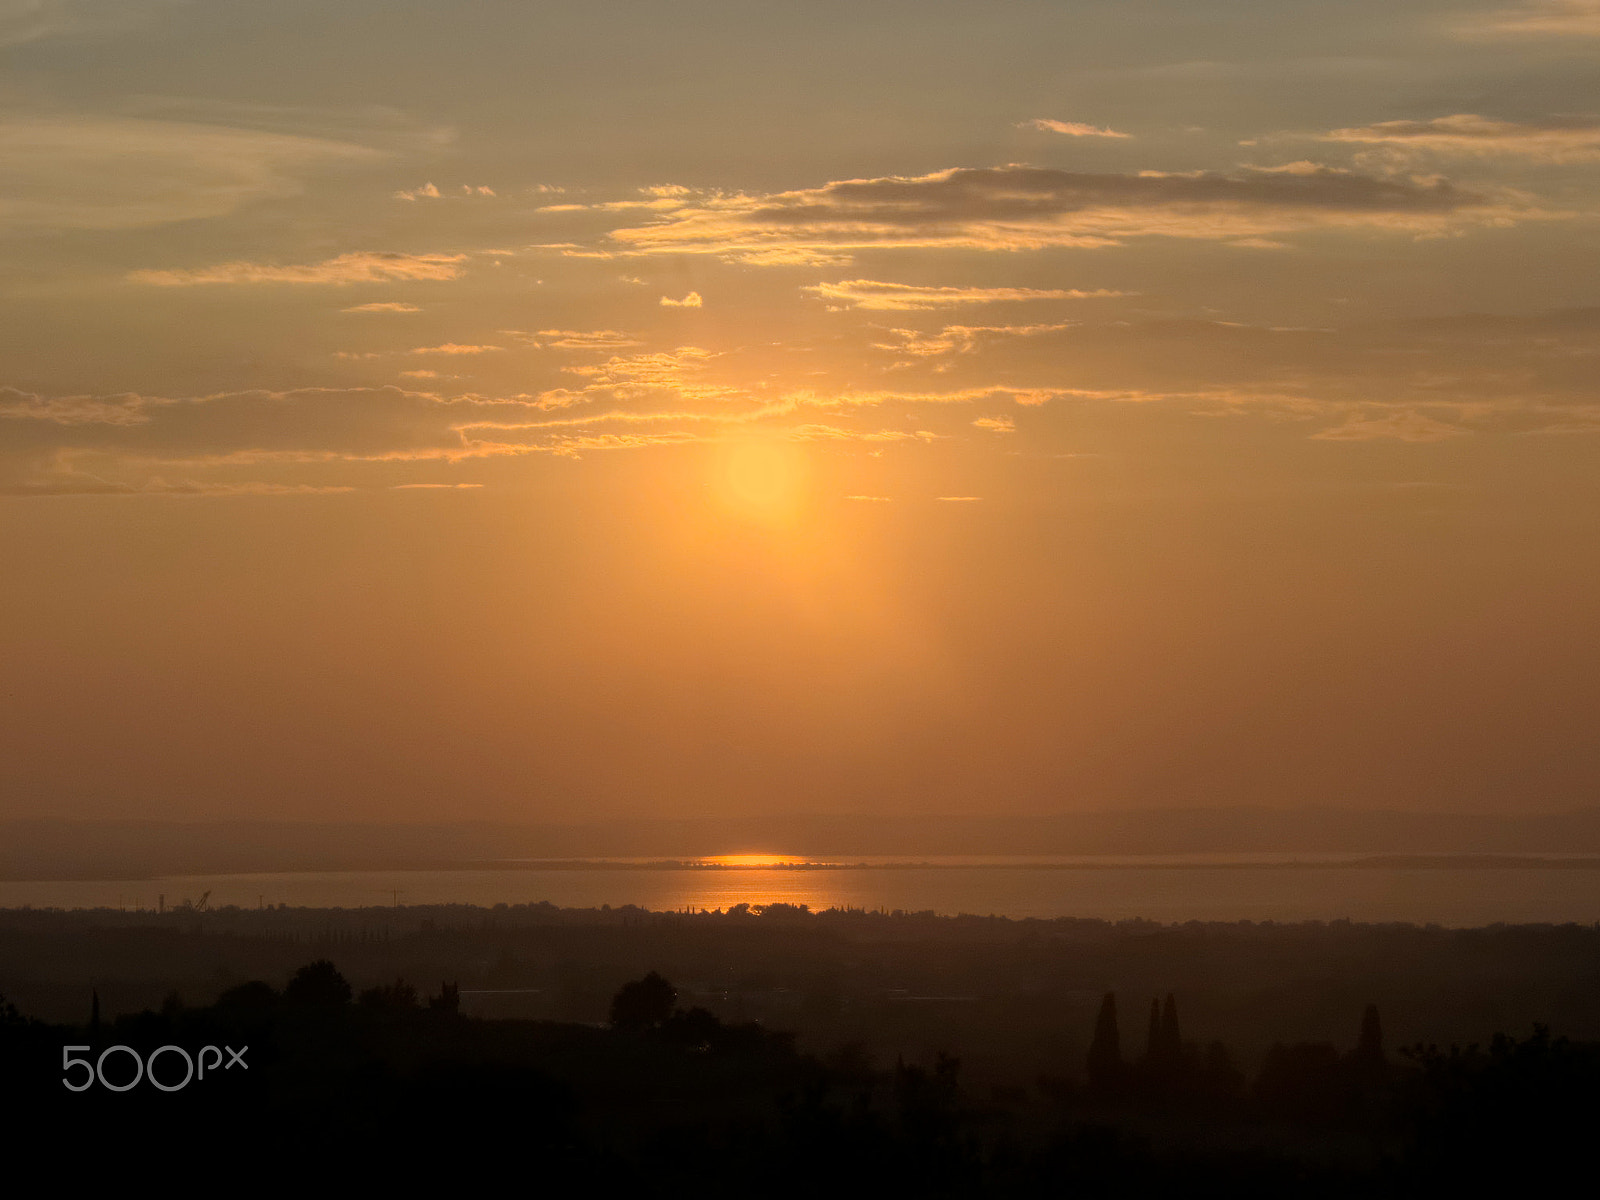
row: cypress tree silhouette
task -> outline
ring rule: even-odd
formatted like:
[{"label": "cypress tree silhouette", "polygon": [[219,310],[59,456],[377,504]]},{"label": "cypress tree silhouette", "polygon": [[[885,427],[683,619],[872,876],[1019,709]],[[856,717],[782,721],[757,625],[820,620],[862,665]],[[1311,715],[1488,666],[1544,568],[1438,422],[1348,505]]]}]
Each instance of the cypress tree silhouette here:
[{"label": "cypress tree silhouette", "polygon": [[1170,992],[1166,996],[1160,1018],[1161,1056],[1163,1065],[1169,1070],[1176,1070],[1181,1063],[1182,1055],[1182,1041],[1176,1007],[1174,994]]},{"label": "cypress tree silhouette", "polygon": [[1087,1058],[1087,1067],[1090,1084],[1095,1091],[1106,1092],[1115,1090],[1121,1079],[1123,1069],[1114,993],[1109,992],[1104,995],[1098,1014],[1093,1037]]},{"label": "cypress tree silhouette", "polygon": [[458,983],[441,982],[441,990],[439,995],[428,999],[428,1008],[432,1011],[454,1014],[459,1012],[460,1003]]},{"label": "cypress tree silhouette", "polygon": [[1150,1006],[1145,1054],[1145,1061],[1148,1066],[1153,1067],[1160,1066],[1163,1048],[1161,1018],[1159,999],[1153,997]]},{"label": "cypress tree silhouette", "polygon": [[1377,1007],[1368,1003],[1363,1013],[1358,1044],[1347,1058],[1347,1073],[1351,1084],[1359,1091],[1370,1093],[1383,1086],[1389,1076],[1389,1066],[1383,1048],[1382,1030]]}]

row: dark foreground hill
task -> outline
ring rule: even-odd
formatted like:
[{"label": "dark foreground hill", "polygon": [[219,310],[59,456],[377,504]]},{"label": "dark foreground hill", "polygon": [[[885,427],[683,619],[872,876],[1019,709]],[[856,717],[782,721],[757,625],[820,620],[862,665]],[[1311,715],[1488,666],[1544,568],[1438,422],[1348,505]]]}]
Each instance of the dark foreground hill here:
[{"label": "dark foreground hill", "polygon": [[1186,1041],[1174,997],[1153,1005],[1142,1052],[1120,1032],[1115,997],[1100,999],[1089,1053],[1073,1075],[1038,1074],[1031,1086],[978,1090],[965,1078],[958,1053],[939,1053],[926,1063],[876,1062],[857,1045],[821,1055],[798,1052],[792,1034],[685,1006],[673,985],[654,972],[622,985],[602,1025],[466,1017],[451,983],[426,1001],[403,979],[357,992],[330,960],[305,963],[281,986],[249,980],[200,1008],[171,997],[161,1008],[104,1020],[95,1002],[84,1025],[44,1024],[0,1001],[0,1115],[11,1169],[68,1172],[80,1187],[171,1177],[250,1195],[300,1189],[577,1190],[595,1194],[813,1196],[820,1191],[935,1196],[1406,1196],[1478,1189],[1544,1189],[1587,1163],[1600,1079],[1600,1048],[1553,1038],[1541,1027],[1522,1039],[1497,1036],[1486,1050],[1418,1046],[1387,1053],[1377,1009],[1367,1008],[1353,1047],[1307,1042],[1273,1047],[1252,1080],[1235,1067],[1226,1046]]}]

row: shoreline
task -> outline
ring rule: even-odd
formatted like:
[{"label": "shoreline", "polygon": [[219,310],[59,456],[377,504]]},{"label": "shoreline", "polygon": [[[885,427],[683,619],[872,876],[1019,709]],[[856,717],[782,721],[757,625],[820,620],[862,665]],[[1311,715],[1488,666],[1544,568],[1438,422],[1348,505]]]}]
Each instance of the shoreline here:
[{"label": "shoreline", "polygon": [[904,861],[793,861],[760,864],[728,863],[691,859],[622,860],[601,858],[569,859],[414,860],[355,865],[341,864],[233,869],[159,870],[93,873],[3,874],[0,883],[154,883],[169,880],[245,878],[264,876],[354,875],[377,873],[470,872],[685,872],[702,873],[934,871],[1142,871],[1208,870],[1227,871],[1298,870],[1519,870],[1600,871],[1600,855],[1511,855],[1438,853],[1327,858],[1226,859],[1219,861],[1197,861],[1165,856],[1109,856],[1037,861],[995,856],[993,861],[942,861],[938,856]]}]

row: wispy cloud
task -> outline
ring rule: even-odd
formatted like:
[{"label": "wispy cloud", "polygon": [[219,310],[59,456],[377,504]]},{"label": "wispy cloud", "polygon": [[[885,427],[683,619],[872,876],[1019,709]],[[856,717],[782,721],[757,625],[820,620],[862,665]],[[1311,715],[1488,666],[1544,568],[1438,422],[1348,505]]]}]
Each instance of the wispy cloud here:
[{"label": "wispy cloud", "polygon": [[852,308],[886,311],[920,311],[964,305],[1025,301],[1094,298],[1121,296],[1127,293],[1109,290],[1043,289],[1003,287],[918,286],[862,279],[853,279],[836,282],[802,286],[802,291],[830,302],[835,309]]},{"label": "wispy cloud", "polygon": [[451,356],[473,355],[501,351],[503,347],[495,345],[444,343],[439,345],[413,348],[406,352],[412,355],[430,355],[435,354]]},{"label": "wispy cloud", "polygon": [[702,440],[700,436],[689,432],[675,431],[662,433],[626,434],[579,434],[559,436],[543,444],[540,448],[561,457],[579,457],[588,451],[635,450],[653,447],[679,445]]},{"label": "wispy cloud", "polygon": [[106,396],[73,396],[47,397],[9,387],[0,387],[0,418],[48,422],[59,425],[137,425],[147,423],[151,418],[151,410],[158,402],[135,393]]},{"label": "wispy cloud", "polygon": [[1473,39],[1492,39],[1538,37],[1600,37],[1600,0],[1532,0],[1519,6],[1461,18],[1454,24],[1457,35]]},{"label": "wispy cloud", "polygon": [[268,481],[222,482],[205,483],[193,481],[171,482],[156,477],[138,484],[111,482],[84,476],[58,480],[5,484],[0,484],[0,495],[15,497],[38,496],[161,496],[184,497],[273,496],[305,496],[343,494],[358,490],[350,485],[319,485],[276,483]]},{"label": "wispy cloud", "polygon": [[1499,120],[1472,114],[1458,114],[1425,120],[1393,120],[1365,126],[1336,129],[1326,134],[1326,140],[1381,145],[1441,153],[1483,155],[1492,154],[1513,155],[1553,162],[1588,160],[1600,157],[1600,118],[1589,116],[1559,116],[1530,121]]},{"label": "wispy cloud", "polygon": [[584,331],[552,329],[547,329],[531,333],[520,331],[504,331],[507,335],[535,348],[581,351],[599,351],[632,348],[642,344],[634,335],[620,331],[607,329]]},{"label": "wispy cloud", "polygon": [[986,343],[1012,338],[1039,336],[1063,331],[1075,327],[1075,321],[1046,324],[990,326],[945,325],[939,332],[930,334],[916,330],[895,328],[886,331],[893,341],[877,344],[875,348],[921,358],[973,352]]},{"label": "wispy cloud", "polygon": [[679,300],[663,295],[659,302],[661,306],[683,308],[702,308],[704,303],[702,296],[697,291],[692,291]]},{"label": "wispy cloud", "polygon": [[[513,395],[450,394],[437,371],[413,391],[398,387],[309,388],[170,397],[126,392],[51,395],[0,387],[0,485],[12,495],[151,494],[162,489],[247,489],[266,479],[275,486],[352,482],[386,488],[400,482],[436,482],[439,476],[397,477],[398,464],[436,464],[535,454],[572,455],[715,440],[758,425],[770,435],[862,453],[941,440],[992,455],[1026,436],[1026,451],[1084,417],[1137,406],[1185,422],[1201,416],[1280,429],[1274,436],[1327,443],[1429,444],[1510,434],[1591,434],[1600,429],[1600,394],[1592,367],[1600,309],[1570,309],[1522,316],[1469,316],[1315,331],[1172,319],[1027,326],[949,326],[938,334],[903,333],[889,350],[908,350],[924,337],[942,349],[892,377],[903,386],[874,388],[859,359],[799,377],[780,370],[770,386],[747,374],[753,363],[771,368],[773,347],[605,353],[602,362],[555,362],[573,386]],[[613,333],[551,329],[533,336]]]},{"label": "wispy cloud", "polygon": [[911,441],[936,441],[939,435],[928,430],[857,430],[828,424],[812,423],[794,427],[787,432],[792,441],[854,441],[874,443],[889,443]]},{"label": "wispy cloud", "polygon": [[820,407],[860,407],[890,405],[954,405],[978,402],[1009,401],[1025,406],[1042,405],[1058,399],[1127,399],[1129,392],[1116,390],[1098,390],[1064,387],[1022,387],[1005,384],[987,384],[945,391],[919,391],[907,389],[862,389],[846,388],[826,393],[800,393],[799,398]]},{"label": "wispy cloud", "polygon": [[405,314],[422,312],[421,308],[415,305],[403,302],[373,302],[341,309],[347,313],[380,313]]},{"label": "wispy cloud", "polygon": [[568,404],[601,392],[621,398],[636,398],[664,389],[688,399],[713,400],[741,394],[736,386],[703,381],[706,368],[718,356],[713,352],[696,346],[682,346],[674,350],[632,355],[615,355],[598,364],[565,366],[564,371],[586,378],[589,382],[580,393],[563,390],[543,394]]},{"label": "wispy cloud", "polygon": [[1360,441],[1389,440],[1417,443],[1428,443],[1441,441],[1466,434],[1470,430],[1412,411],[1398,411],[1376,416],[1354,416],[1343,424],[1311,435],[1318,440]]},{"label": "wispy cloud", "polygon": [[1094,137],[1118,139],[1128,139],[1131,135],[1105,127],[1097,127],[1089,124],[1076,122],[1066,122],[1049,118],[1035,118],[1018,124],[1022,128],[1031,128],[1046,132],[1052,132],[1074,137]]},{"label": "wispy cloud", "polygon": [[284,265],[238,261],[192,269],[140,270],[129,274],[130,281],[162,286],[275,283],[329,285],[393,281],[435,281],[455,279],[459,276],[467,256],[434,254],[417,255],[388,252],[352,252],[316,263]]},{"label": "wispy cloud", "polygon": [[1420,181],[1367,175],[1310,163],[1284,168],[1243,168],[1233,173],[1087,173],[1023,166],[981,169],[955,168],[922,176],[848,180],[813,189],[772,194],[729,196],[686,208],[645,225],[614,230],[608,236],[619,251],[635,254],[709,254],[748,263],[787,262],[789,254],[832,254],[870,248],[954,248],[1013,251],[1063,246],[1103,246],[1149,236],[1226,240],[1328,227],[1358,227],[1426,233],[1491,221],[1503,223],[1525,213],[1509,201],[1497,201],[1440,179]]},{"label": "wispy cloud", "polygon": [[227,215],[254,201],[298,195],[308,174],[331,167],[374,162],[384,155],[366,147],[332,140],[186,122],[104,117],[12,118],[0,119],[0,159],[5,171],[5,186],[0,191],[0,230],[107,230],[132,229]]},{"label": "wispy cloud", "polygon": [[125,30],[155,18],[163,12],[186,4],[190,0],[0,0],[0,46],[16,45],[53,37],[109,34]]},{"label": "wispy cloud", "polygon": [[442,191],[431,181],[417,188],[400,190],[394,193],[395,198],[405,201],[456,199],[466,199],[497,196],[495,190],[487,185],[462,184],[457,190],[447,193]]}]

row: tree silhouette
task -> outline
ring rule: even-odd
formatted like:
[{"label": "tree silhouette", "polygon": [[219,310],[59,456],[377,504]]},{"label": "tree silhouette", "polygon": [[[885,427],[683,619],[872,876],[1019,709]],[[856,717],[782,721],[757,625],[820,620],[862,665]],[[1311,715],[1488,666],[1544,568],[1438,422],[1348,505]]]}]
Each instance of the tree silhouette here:
[{"label": "tree silhouette", "polygon": [[893,1079],[893,1094],[901,1127],[919,1153],[926,1153],[935,1143],[949,1143],[956,1131],[960,1115],[958,1110],[959,1090],[958,1083],[960,1059],[940,1050],[931,1071],[916,1065],[897,1064]]},{"label": "tree silhouette", "polygon": [[264,981],[254,980],[239,984],[220,993],[215,1006],[220,1009],[256,1013],[269,1011],[275,1007],[279,999],[278,991]]},{"label": "tree silhouette", "polygon": [[658,1028],[671,1016],[677,1000],[677,993],[671,984],[656,972],[652,971],[641,979],[627,983],[616,994],[611,1003],[610,1022],[616,1028],[622,1030],[638,1030]]},{"label": "tree silhouette", "polygon": [[284,999],[295,1006],[329,1008],[348,1004],[352,997],[352,987],[330,961],[324,959],[315,961],[300,968],[284,989]]},{"label": "tree silhouette", "polygon": [[1161,1061],[1166,1069],[1175,1070],[1181,1065],[1182,1055],[1182,1041],[1174,994],[1170,992],[1166,995],[1161,1014],[1160,1029]]},{"label": "tree silhouette", "polygon": [[1087,1068],[1091,1087],[1102,1092],[1114,1090],[1120,1081],[1123,1069],[1114,993],[1109,992],[1104,995],[1098,1014],[1093,1037],[1087,1058]]},{"label": "tree silhouette", "polygon": [[697,1006],[688,1010],[674,1013],[661,1024],[662,1038],[699,1050],[709,1050],[714,1048],[723,1040],[724,1028],[721,1021],[707,1009]]},{"label": "tree silhouette", "polygon": [[377,1010],[410,1010],[418,1006],[418,994],[415,988],[398,977],[393,984],[379,986],[364,990],[359,997],[358,1002],[362,1007]]},{"label": "tree silhouette", "polygon": [[457,983],[441,982],[441,990],[438,996],[430,997],[428,1001],[428,1008],[432,1011],[454,1014],[459,1012],[459,987]]}]

